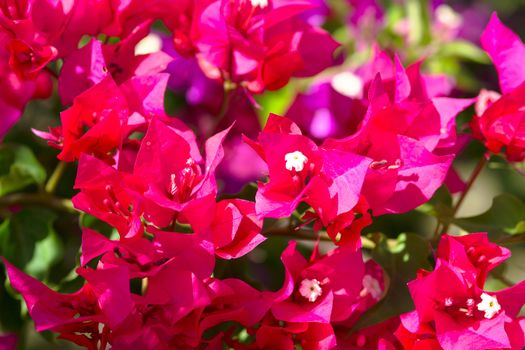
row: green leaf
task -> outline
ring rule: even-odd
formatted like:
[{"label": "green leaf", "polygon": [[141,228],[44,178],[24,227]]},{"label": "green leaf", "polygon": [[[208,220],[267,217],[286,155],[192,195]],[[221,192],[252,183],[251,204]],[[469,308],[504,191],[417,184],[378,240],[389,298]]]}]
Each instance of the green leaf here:
[{"label": "green leaf", "polygon": [[80,226],[92,229],[108,237],[112,235],[114,228],[105,222],[93,216],[86,213],[81,213],[79,220],[80,222]]},{"label": "green leaf", "polygon": [[518,198],[509,194],[501,194],[494,198],[491,207],[485,212],[479,215],[465,218],[452,219],[452,223],[469,232],[474,232],[485,231],[489,232],[492,236],[504,234],[520,234],[525,233],[525,204]]},{"label": "green leaf", "polygon": [[453,216],[452,201],[452,196],[446,186],[441,186],[434,194],[430,200],[416,209],[418,211],[426,214],[432,216],[436,217],[441,220],[449,219]]},{"label": "green leaf", "polygon": [[52,233],[54,233],[52,226],[57,217],[53,212],[42,208],[25,208],[4,221],[0,226],[0,254],[17,267],[24,268],[33,258],[37,242],[42,241]]},{"label": "green leaf", "polygon": [[377,304],[366,312],[353,328],[356,330],[379,323],[391,317],[413,310],[413,303],[406,283],[415,279],[417,270],[422,268],[427,269],[431,268],[428,258],[430,254],[430,244],[415,234],[400,234],[397,240],[391,240],[382,235],[380,237],[376,247],[372,252],[372,258],[382,266],[390,280],[389,286],[386,296]]},{"label": "green leaf", "polygon": [[247,184],[237,193],[235,194],[226,194],[221,196],[220,199],[243,199],[253,201],[255,201],[255,196],[258,189],[258,187],[256,183],[255,182],[251,182]]},{"label": "green leaf", "polygon": [[294,85],[291,83],[278,90],[274,91],[268,91],[258,98],[257,101],[261,106],[262,108],[258,110],[259,120],[262,126],[264,126],[269,114],[272,113],[279,115],[283,115],[286,111],[290,105],[295,95],[295,90]]},{"label": "green leaf", "polygon": [[16,299],[10,294],[6,288],[6,276],[4,271],[2,267],[0,267],[0,325],[3,331],[7,331],[14,332],[19,331],[23,325],[23,321],[21,317],[21,305],[20,300]]},{"label": "green leaf", "polygon": [[480,48],[474,44],[470,42],[463,40],[458,40],[450,42],[441,44],[439,50],[437,54],[439,56],[451,56],[471,61],[476,63],[485,64],[489,64],[490,61],[486,53]]},{"label": "green leaf", "polygon": [[2,144],[0,147],[0,196],[13,192],[35,183],[42,185],[46,179],[46,171],[38,161],[30,149],[26,146],[9,144]]},{"label": "green leaf", "polygon": [[51,229],[47,237],[39,242],[36,242],[33,257],[26,266],[25,271],[39,280],[44,280],[46,279],[51,267],[62,259],[64,255],[63,248],[63,244],[54,230]]}]

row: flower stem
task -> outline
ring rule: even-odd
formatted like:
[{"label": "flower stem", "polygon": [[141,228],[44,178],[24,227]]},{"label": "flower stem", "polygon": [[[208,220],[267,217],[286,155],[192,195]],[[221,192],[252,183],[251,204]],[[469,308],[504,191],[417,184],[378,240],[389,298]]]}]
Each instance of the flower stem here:
[{"label": "flower stem", "polygon": [[226,115],[229,109],[232,98],[234,94],[234,90],[236,89],[235,84],[229,81],[225,81],[224,86],[224,94],[222,102],[220,108],[214,121],[213,127],[211,132],[212,134],[216,132],[219,125]]},{"label": "flower stem", "polygon": [[448,231],[452,219],[454,219],[456,215],[464,201],[467,195],[488,161],[491,155],[485,154],[481,158],[474,169],[468,181],[464,190],[458,200],[458,201],[452,210],[451,220],[450,220],[445,223],[440,231],[436,230],[437,235],[434,236],[434,241],[438,240],[440,236]]},{"label": "flower stem", "polygon": [[59,182],[67,167],[67,163],[62,161],[60,161],[49,178],[45,186],[45,192],[50,194],[54,193]]},{"label": "flower stem", "polygon": [[45,193],[15,193],[0,197],[0,207],[8,207],[14,205],[33,205],[52,208],[52,209],[63,212],[73,214],[78,214],[79,212],[73,206],[71,200],[67,199],[59,198],[49,194]]},{"label": "flower stem", "polygon": [[517,244],[521,244],[525,242],[525,233],[521,233],[512,235],[503,238],[496,242],[499,245],[507,246]]},{"label": "flower stem", "polygon": [[[331,238],[324,232],[320,232],[317,236],[313,230],[304,229],[292,230],[285,228],[283,229],[278,229],[270,230],[263,232],[263,235],[267,237],[278,236],[296,240],[311,241],[317,241],[317,239],[328,242],[333,242]],[[376,244],[371,240],[365,237],[361,237],[362,248],[371,250],[375,248]]]}]

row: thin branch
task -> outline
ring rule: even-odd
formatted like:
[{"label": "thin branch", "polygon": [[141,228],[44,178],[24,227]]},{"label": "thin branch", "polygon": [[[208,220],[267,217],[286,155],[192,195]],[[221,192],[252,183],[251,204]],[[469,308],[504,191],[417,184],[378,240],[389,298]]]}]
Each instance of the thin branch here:
[{"label": "thin branch", "polygon": [[73,206],[72,202],[68,199],[60,198],[54,196],[47,193],[15,193],[0,197],[0,207],[7,207],[15,205],[32,205],[45,207],[49,207],[57,211],[73,214],[79,214],[80,212],[76,210]]},{"label": "thin branch", "polygon": [[230,104],[234,94],[236,88],[235,84],[229,81],[224,81],[224,94],[219,111],[214,119],[213,128],[211,129],[212,134],[216,132],[219,125],[226,115],[229,110]]},{"label": "thin branch", "polygon": [[493,272],[493,278],[494,278],[502,283],[508,287],[514,286],[515,284],[516,283],[512,281],[506,277],[501,273],[499,273]]},{"label": "thin branch", "polygon": [[[319,232],[317,235],[313,230],[305,229],[291,229],[288,227],[283,227],[281,228],[271,229],[264,232],[263,231],[263,235],[267,237],[278,236],[296,240],[317,241],[318,238],[322,241],[333,242],[331,238],[324,232]],[[371,240],[365,237],[361,237],[362,248],[371,250],[375,248],[376,244]]]},{"label": "thin branch", "polygon": [[45,192],[46,192],[50,194],[54,193],[59,182],[67,167],[67,163],[62,161],[60,161],[49,178],[45,186]]},{"label": "thin branch", "polygon": [[521,234],[510,235],[512,236],[505,237],[501,239],[496,243],[499,245],[509,245],[523,243],[525,242],[525,233],[519,233]]},{"label": "thin branch", "polygon": [[[490,157],[488,154],[484,154],[481,158],[474,169],[466,185],[465,190],[461,194],[460,198],[456,204],[453,208],[452,212],[451,219],[455,218],[456,215],[464,201],[467,195],[480,174],[488,161]],[[434,236],[433,240],[437,241],[441,235],[447,232],[450,226],[450,220],[443,225],[441,231],[437,230],[436,233],[441,232],[439,234]]]},{"label": "thin branch", "polygon": [[303,229],[294,230],[287,228],[279,228],[263,232],[263,235],[267,237],[277,236],[286,238],[303,240],[316,241],[319,236],[321,241],[326,241],[333,242],[326,234],[322,234],[316,235],[313,230]]}]

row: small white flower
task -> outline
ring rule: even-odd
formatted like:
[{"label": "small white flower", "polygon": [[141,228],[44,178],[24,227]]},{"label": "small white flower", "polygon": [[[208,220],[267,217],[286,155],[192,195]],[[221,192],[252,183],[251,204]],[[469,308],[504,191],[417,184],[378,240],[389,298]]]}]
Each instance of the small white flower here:
[{"label": "small white flower", "polygon": [[364,85],[362,79],[358,76],[350,72],[343,72],[336,75],[332,78],[331,84],[332,88],[341,94],[348,97],[352,98],[359,99],[363,97],[363,93]]},{"label": "small white flower", "polygon": [[258,6],[262,9],[268,6],[268,0],[250,0],[253,7],[257,7]]},{"label": "small white flower", "polygon": [[317,279],[304,279],[301,283],[299,289],[299,293],[310,302],[314,302],[316,301],[318,297],[322,295],[322,291],[321,284]]},{"label": "small white flower", "polygon": [[485,318],[490,319],[494,317],[501,309],[501,307],[496,297],[482,292],[481,297],[482,301],[481,302],[477,304],[477,309],[485,313],[484,316]]},{"label": "small white flower", "polygon": [[299,172],[303,170],[305,165],[308,160],[308,159],[303,153],[299,151],[294,151],[296,152],[287,153],[285,156],[285,162],[286,162],[285,166],[287,170],[292,171],[293,169],[297,172]]}]

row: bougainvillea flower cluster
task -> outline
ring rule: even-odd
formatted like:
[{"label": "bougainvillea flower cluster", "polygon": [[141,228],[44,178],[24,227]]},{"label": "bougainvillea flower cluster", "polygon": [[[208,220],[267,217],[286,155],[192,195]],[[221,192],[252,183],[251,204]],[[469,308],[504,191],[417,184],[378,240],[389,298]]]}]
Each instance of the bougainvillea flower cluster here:
[{"label": "bougainvillea flower cluster", "polygon": [[525,45],[516,34],[502,24],[496,14],[494,13],[481,38],[482,46],[492,60],[498,73],[500,88],[500,93],[493,91],[481,91],[476,106],[476,116],[473,120],[472,124],[474,135],[483,140],[487,148],[494,153],[504,152],[509,161],[520,161],[525,158],[523,128],[523,96],[525,77],[525,72],[521,66],[520,61],[525,51]]},{"label": "bougainvillea flower cluster", "polygon": [[[0,0],[0,139],[6,135],[31,100],[55,96],[57,124],[31,131],[54,151],[61,167],[76,166],[71,199],[55,198],[53,185],[39,186],[34,205],[49,200],[72,215],[80,215],[81,247],[78,266],[71,275],[81,285],[69,294],[51,288],[6,257],[1,257],[11,286],[24,300],[37,332],[49,331],[86,349],[472,349],[520,349],[525,346],[525,321],[520,311],[525,302],[525,281],[495,291],[487,285],[494,271],[499,271],[512,253],[487,233],[448,234],[463,196],[454,208],[450,203],[433,209],[439,221],[434,235],[388,237],[376,232],[376,220],[417,210],[422,212],[446,191],[467,193],[476,176],[466,186],[451,165],[471,138],[465,125],[493,153],[503,153],[511,163],[525,158],[524,110],[525,86],[525,44],[493,15],[480,40],[497,69],[501,92],[482,90],[477,98],[460,98],[453,80],[445,74],[427,73],[424,59],[411,60],[373,43],[370,56],[356,65],[345,64],[349,43],[339,43],[327,19],[342,20],[355,33],[364,35],[370,24],[387,22],[385,11],[377,1],[346,1],[355,11],[338,18],[323,0],[211,0],[98,1]],[[268,111],[260,105],[291,91],[295,96],[289,107]],[[0,349],[16,347],[18,334],[0,335]],[[9,203],[5,212],[19,214],[24,203]],[[505,233],[523,230],[523,218],[513,227],[503,226]],[[261,266],[270,254],[277,263],[270,268]],[[461,122],[459,114],[472,116],[470,123]],[[410,299],[408,307],[399,302],[403,295]],[[448,17],[442,13],[440,19],[446,26]]]},{"label": "bougainvillea flower cluster", "polygon": [[418,348],[425,346],[430,349],[483,348],[522,348],[525,343],[518,314],[525,301],[525,282],[496,292],[491,292],[483,290],[488,272],[505,260],[510,254],[508,250],[489,242],[485,233],[477,233],[461,237],[443,236],[437,252],[435,271],[421,271],[416,280],[409,282],[409,288],[417,310],[401,316],[401,325],[396,333],[406,349]]}]

